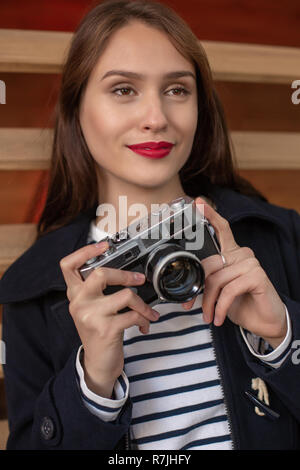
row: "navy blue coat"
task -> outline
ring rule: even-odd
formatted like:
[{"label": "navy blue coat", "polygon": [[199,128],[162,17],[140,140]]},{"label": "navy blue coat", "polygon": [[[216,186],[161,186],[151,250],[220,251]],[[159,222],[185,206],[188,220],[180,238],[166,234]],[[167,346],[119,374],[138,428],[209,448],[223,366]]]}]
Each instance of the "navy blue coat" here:
[{"label": "navy blue coat", "polygon": [[[8,269],[0,282],[0,303],[3,303],[3,339],[6,344],[6,364],[4,368],[10,432],[7,449],[46,449],[107,450],[124,448],[125,437],[130,425],[132,404],[129,397],[116,423],[107,423],[90,413],[82,401],[76,378],[75,359],[78,348],[81,342],[69,312],[65,284],[59,264],[60,259],[86,244],[90,221],[95,217],[95,209],[77,217],[71,224],[43,236]],[[290,355],[278,369],[272,369],[251,355],[242,338],[238,327],[227,319],[222,327],[212,327],[217,361],[221,377],[234,445],[234,449],[299,449],[300,395],[300,366],[292,358],[292,349]],[[251,247],[288,309],[292,324],[293,341],[300,339],[300,217],[296,211],[285,209],[236,193],[231,190],[216,187],[213,198],[219,213],[229,221],[238,245]],[[270,407],[280,416],[274,419],[268,412],[259,417],[254,410],[254,404],[244,392],[251,391],[251,380],[255,377],[263,378],[269,390]]]}]

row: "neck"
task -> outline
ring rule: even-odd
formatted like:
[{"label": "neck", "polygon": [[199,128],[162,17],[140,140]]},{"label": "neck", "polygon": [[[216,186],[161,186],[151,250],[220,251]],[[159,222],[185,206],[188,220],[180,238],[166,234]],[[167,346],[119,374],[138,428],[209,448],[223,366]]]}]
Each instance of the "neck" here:
[{"label": "neck", "polygon": [[151,205],[158,204],[167,203],[174,199],[185,195],[178,175],[175,179],[160,187],[151,187],[147,188],[138,186],[131,183],[118,180],[115,184],[112,178],[101,178],[99,185],[98,207],[96,221],[97,226],[103,230],[111,233],[118,232],[126,227],[135,220],[145,216],[151,212]]}]

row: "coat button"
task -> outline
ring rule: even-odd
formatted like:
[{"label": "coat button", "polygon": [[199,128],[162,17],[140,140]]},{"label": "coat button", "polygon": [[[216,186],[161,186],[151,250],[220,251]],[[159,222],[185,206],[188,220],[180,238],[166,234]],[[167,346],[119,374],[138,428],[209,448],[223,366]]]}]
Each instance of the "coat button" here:
[{"label": "coat button", "polygon": [[55,433],[55,428],[54,423],[52,419],[48,417],[44,417],[42,423],[41,428],[41,432],[42,436],[45,440],[49,440],[53,438]]}]

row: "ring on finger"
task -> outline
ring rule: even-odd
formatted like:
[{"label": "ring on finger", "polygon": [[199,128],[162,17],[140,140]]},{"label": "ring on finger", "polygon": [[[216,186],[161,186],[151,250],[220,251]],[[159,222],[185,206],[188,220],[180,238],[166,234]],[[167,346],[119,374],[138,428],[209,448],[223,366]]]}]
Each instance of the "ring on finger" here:
[{"label": "ring on finger", "polygon": [[227,264],[225,257],[221,252],[220,254],[222,261],[223,265],[222,268],[224,268],[228,265]]}]

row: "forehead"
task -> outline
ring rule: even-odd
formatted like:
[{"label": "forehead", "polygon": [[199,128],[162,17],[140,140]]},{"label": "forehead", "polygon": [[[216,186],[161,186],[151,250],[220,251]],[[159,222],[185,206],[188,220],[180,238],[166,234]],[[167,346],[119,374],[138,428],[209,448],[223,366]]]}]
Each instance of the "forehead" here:
[{"label": "forehead", "polygon": [[163,74],[167,71],[182,69],[194,71],[194,67],[175,47],[172,43],[167,34],[155,28],[138,21],[134,21],[116,31],[109,39],[104,51],[96,64],[95,69],[98,73],[107,71],[112,68],[119,69],[123,68],[127,70],[131,68],[149,75]]}]

